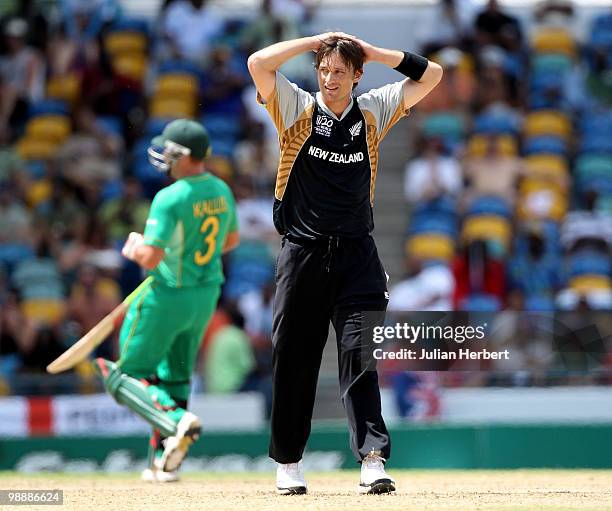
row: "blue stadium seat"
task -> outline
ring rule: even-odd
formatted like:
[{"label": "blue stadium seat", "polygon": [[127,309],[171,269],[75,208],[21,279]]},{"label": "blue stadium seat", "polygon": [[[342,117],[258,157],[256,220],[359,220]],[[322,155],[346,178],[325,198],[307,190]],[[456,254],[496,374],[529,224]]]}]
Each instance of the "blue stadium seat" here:
[{"label": "blue stadium seat", "polygon": [[146,35],[150,34],[149,33],[149,23],[147,19],[142,18],[138,18],[122,17],[113,23],[111,27],[110,26],[110,31],[125,31],[140,32]]},{"label": "blue stadium seat", "polygon": [[30,104],[29,111],[29,116],[30,118],[45,114],[68,115],[70,110],[69,106],[66,102],[58,100],[43,100],[38,102]]},{"label": "blue stadium seat", "polygon": [[472,201],[467,210],[466,215],[479,215],[481,214],[502,216],[506,218],[511,219],[513,215],[512,207],[502,198],[493,196],[482,196],[484,197],[479,197]]},{"label": "blue stadium seat", "polygon": [[180,60],[168,60],[161,63],[157,70],[158,75],[169,73],[187,73],[192,75],[196,77],[200,81],[202,77],[202,73],[200,69],[193,63],[188,61]]},{"label": "blue stadium seat", "polygon": [[603,153],[612,154],[612,138],[606,135],[595,134],[592,136],[583,137],[580,143],[579,150],[580,153],[586,153],[590,152],[597,153]]},{"label": "blue stadium seat", "polygon": [[416,234],[429,233],[440,233],[445,234],[453,238],[457,238],[458,230],[457,223],[454,218],[450,218],[444,215],[439,215],[437,216],[417,217],[412,220],[407,234],[408,236]]},{"label": "blue stadium seat", "polygon": [[567,263],[567,270],[569,278],[586,274],[597,275],[612,276],[612,264],[609,258],[604,254],[592,251],[583,251],[572,256]]},{"label": "blue stadium seat", "polygon": [[479,312],[495,312],[501,310],[502,305],[499,299],[495,296],[482,293],[484,294],[473,294],[460,302],[459,309],[464,311]]},{"label": "blue stadium seat", "polygon": [[96,122],[101,128],[105,132],[119,136],[123,136],[123,129],[121,120],[119,117],[111,116],[96,116]]},{"label": "blue stadium seat", "polygon": [[425,119],[422,130],[424,135],[430,137],[439,137],[451,144],[456,143],[464,139],[466,130],[464,121],[462,117],[455,113],[449,112],[441,112],[430,115]]},{"label": "blue stadium seat", "polygon": [[568,149],[564,140],[558,137],[550,136],[539,136],[527,139],[524,144],[524,151],[525,155],[542,154],[542,153],[553,154],[563,156],[567,154]]},{"label": "blue stadium seat", "polygon": [[519,132],[520,128],[514,118],[506,115],[492,114],[484,113],[474,119],[474,133],[493,134],[516,134]]},{"label": "blue stadium seat", "polygon": [[151,138],[161,134],[166,125],[174,119],[166,118],[149,118],[145,126],[143,138],[147,138],[145,139],[149,142]]}]

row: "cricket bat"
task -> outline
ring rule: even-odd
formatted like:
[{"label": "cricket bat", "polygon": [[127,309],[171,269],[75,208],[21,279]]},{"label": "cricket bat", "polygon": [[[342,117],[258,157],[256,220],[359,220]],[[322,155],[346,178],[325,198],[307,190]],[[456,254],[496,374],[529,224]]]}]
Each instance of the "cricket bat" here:
[{"label": "cricket bat", "polygon": [[118,326],[118,322],[122,319],[129,306],[152,282],[152,277],[147,277],[143,282],[114,309],[73,345],[61,355],[47,366],[47,372],[54,374],[70,369],[82,361],[99,345],[103,342],[114,329]]}]

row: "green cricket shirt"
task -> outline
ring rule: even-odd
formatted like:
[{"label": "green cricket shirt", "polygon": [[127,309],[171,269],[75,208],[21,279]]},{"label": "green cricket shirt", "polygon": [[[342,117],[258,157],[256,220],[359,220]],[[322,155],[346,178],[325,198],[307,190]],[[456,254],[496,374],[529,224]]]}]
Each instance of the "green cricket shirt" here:
[{"label": "green cricket shirt", "polygon": [[222,283],[224,279],[221,259],[222,249],[228,233],[238,230],[235,200],[229,187],[220,179],[208,173],[200,175],[183,178],[158,192],[153,200],[144,232],[144,243],[164,249],[166,254],[160,264],[149,273],[169,287],[194,287]]}]

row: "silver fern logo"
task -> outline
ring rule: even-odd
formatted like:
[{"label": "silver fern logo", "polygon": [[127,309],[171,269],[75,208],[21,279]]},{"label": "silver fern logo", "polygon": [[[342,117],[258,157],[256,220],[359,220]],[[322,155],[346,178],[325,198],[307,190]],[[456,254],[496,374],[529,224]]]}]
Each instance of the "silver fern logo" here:
[{"label": "silver fern logo", "polygon": [[362,125],[362,120],[360,120],[360,121],[356,123],[349,129],[352,139],[360,134]]}]

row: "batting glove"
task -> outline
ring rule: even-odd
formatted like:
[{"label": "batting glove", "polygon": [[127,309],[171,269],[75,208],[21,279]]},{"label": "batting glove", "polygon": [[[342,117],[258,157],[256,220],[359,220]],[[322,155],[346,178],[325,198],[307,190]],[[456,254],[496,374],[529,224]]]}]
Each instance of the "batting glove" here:
[{"label": "batting glove", "polygon": [[130,232],[129,236],[124,245],[121,252],[123,256],[130,260],[134,261],[135,252],[138,247],[144,245],[144,238],[142,234],[135,232]]}]

